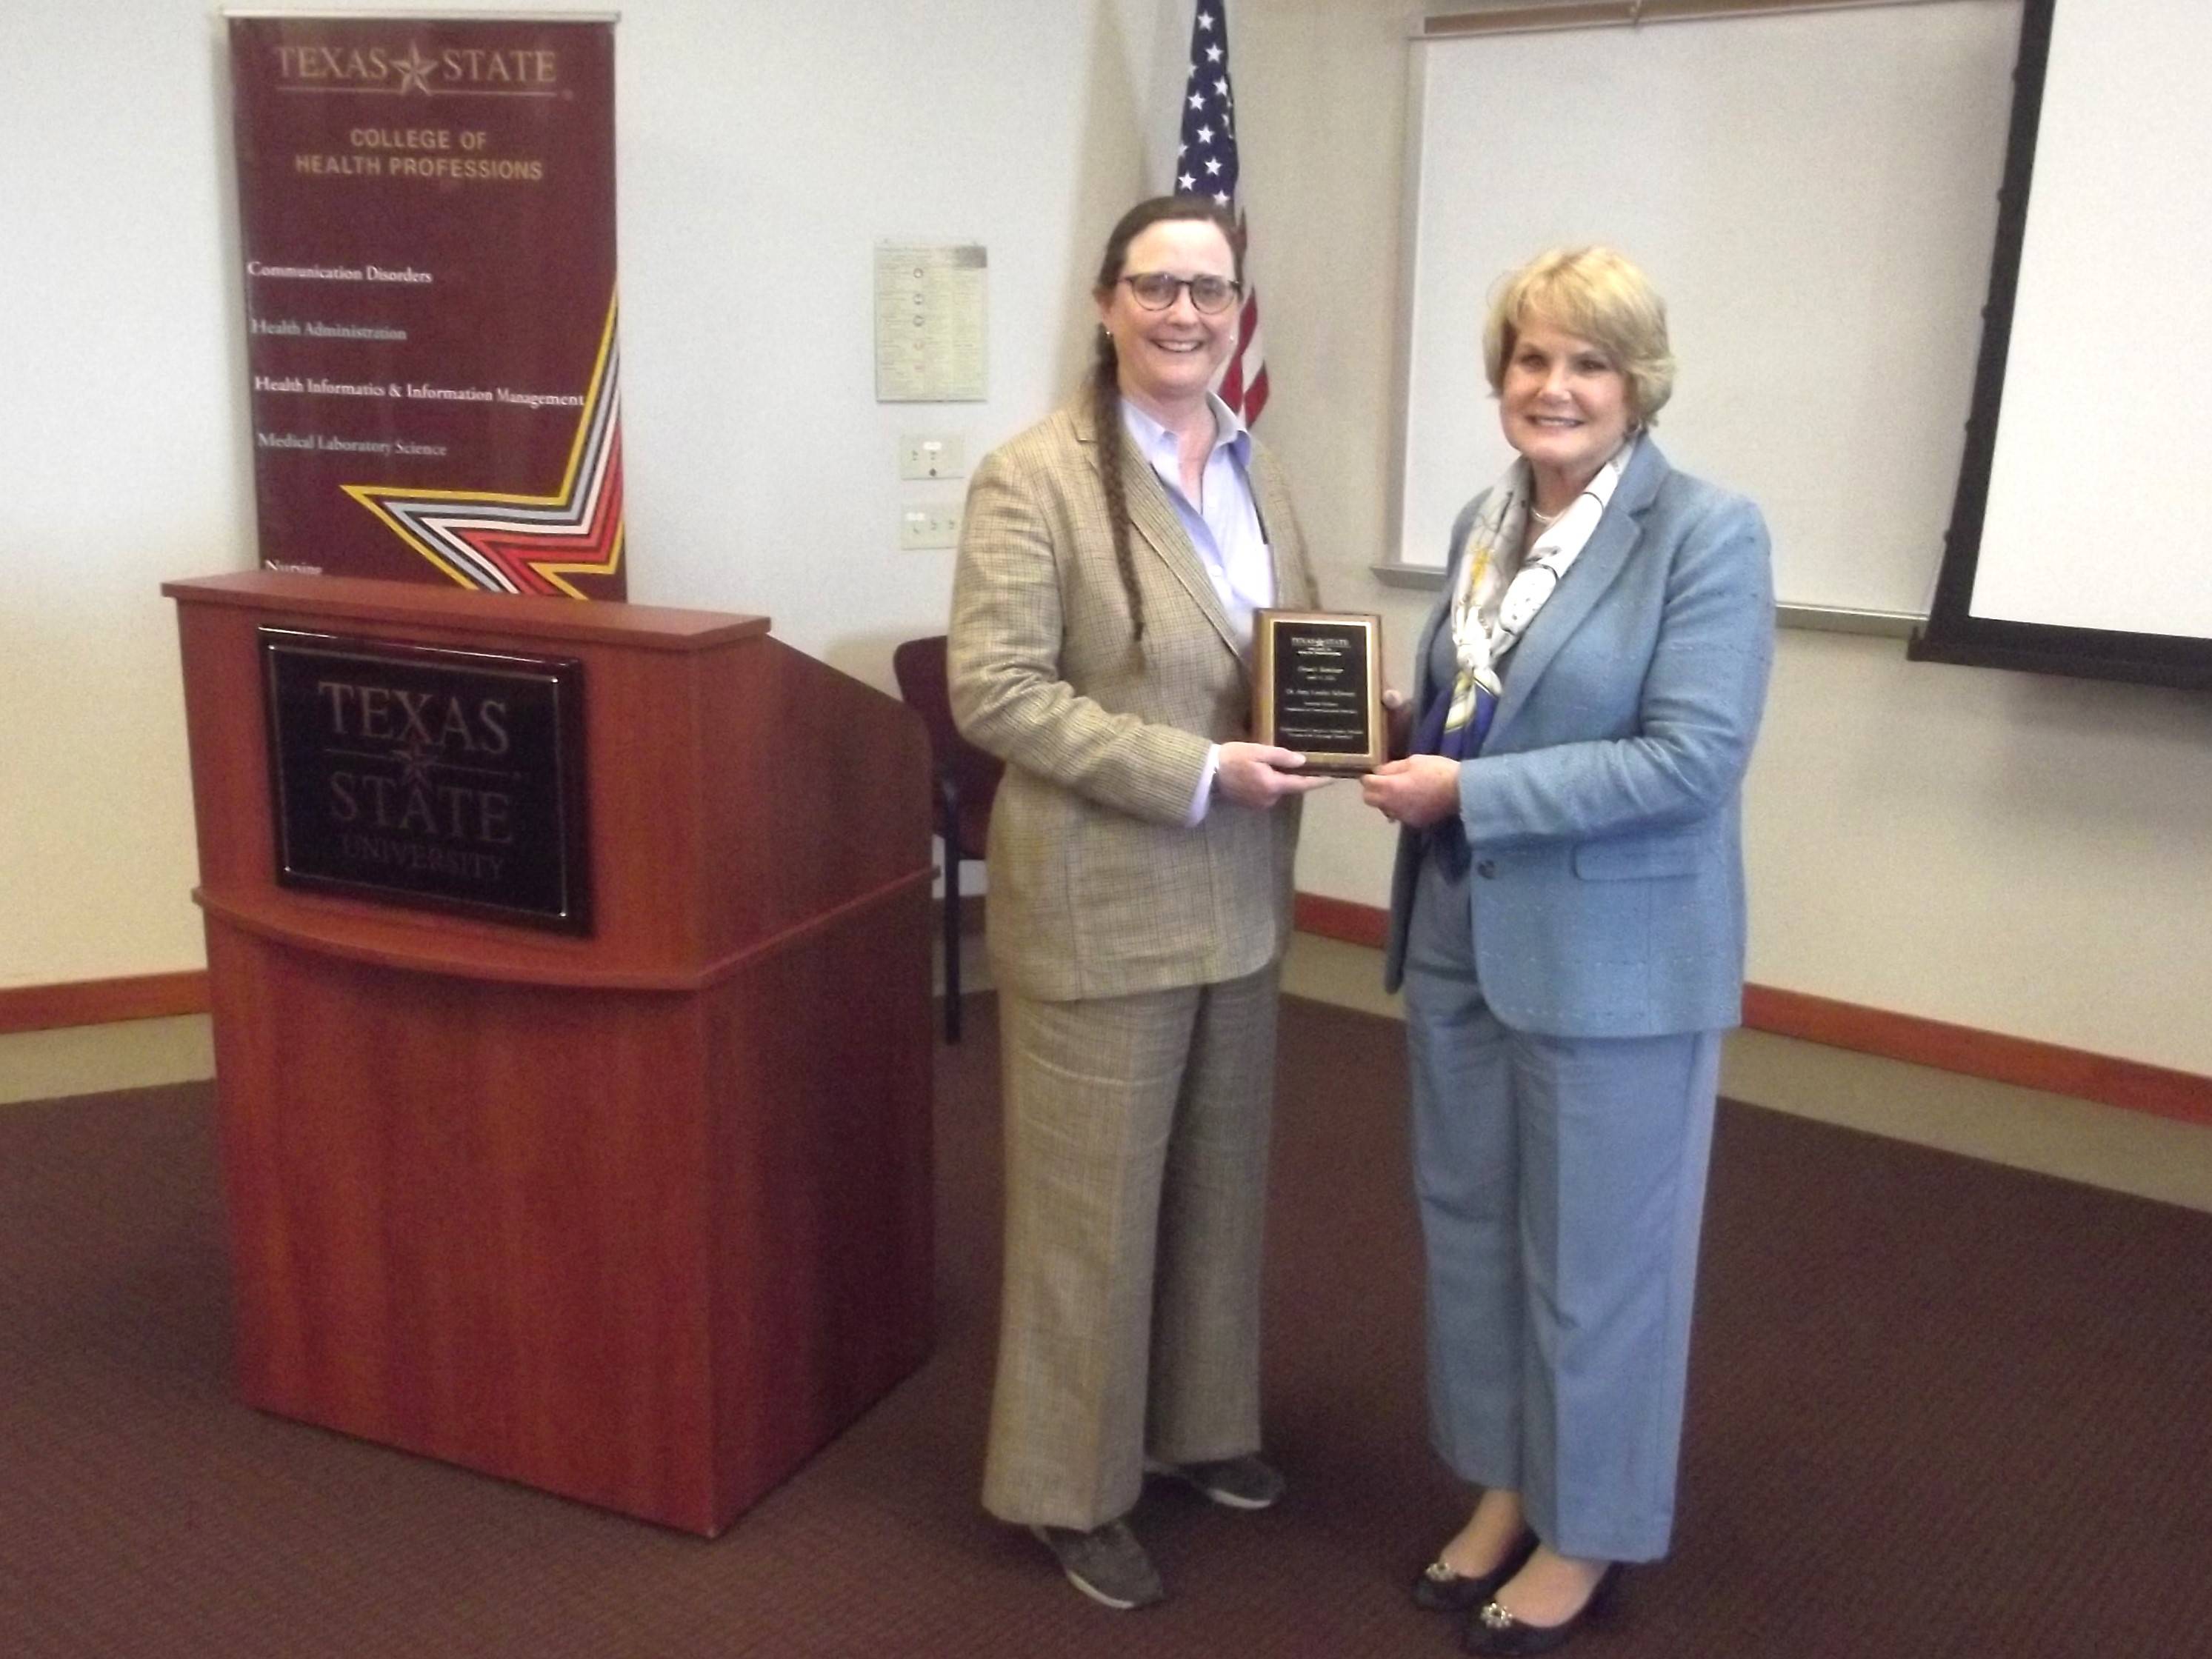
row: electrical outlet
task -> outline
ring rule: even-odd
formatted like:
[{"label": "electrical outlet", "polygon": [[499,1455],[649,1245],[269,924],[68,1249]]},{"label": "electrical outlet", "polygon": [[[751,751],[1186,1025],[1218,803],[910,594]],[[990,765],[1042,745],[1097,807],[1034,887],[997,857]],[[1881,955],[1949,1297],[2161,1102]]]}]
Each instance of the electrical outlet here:
[{"label": "electrical outlet", "polygon": [[956,503],[904,507],[901,513],[899,544],[902,550],[917,550],[952,549],[957,544],[962,510]]},{"label": "electrical outlet", "polygon": [[900,476],[902,480],[915,481],[959,477],[964,472],[964,442],[957,434],[902,434],[900,439]]}]

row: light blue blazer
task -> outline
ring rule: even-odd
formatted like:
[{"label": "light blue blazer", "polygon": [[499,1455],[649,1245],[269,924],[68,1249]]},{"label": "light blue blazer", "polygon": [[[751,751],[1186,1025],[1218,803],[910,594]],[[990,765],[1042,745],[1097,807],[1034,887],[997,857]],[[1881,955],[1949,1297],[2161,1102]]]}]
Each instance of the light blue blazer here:
[{"label": "light blue blazer", "polygon": [[[1487,1003],[1508,1028],[1562,1037],[1629,1037],[1723,1029],[1740,1023],[1746,933],[1739,793],[1761,714],[1773,650],[1774,617],[1767,530],[1751,502],[1674,470],[1647,435],[1639,441],[1596,532],[1505,662],[1501,699],[1480,755],[1460,769],[1461,812],[1473,860],[1466,886],[1479,980]],[[1422,838],[1402,832],[1395,870],[1385,985],[1398,988]],[[1455,525],[1445,598],[1425,624],[1417,658],[1421,707],[1435,692],[1429,664],[1480,496]]]}]

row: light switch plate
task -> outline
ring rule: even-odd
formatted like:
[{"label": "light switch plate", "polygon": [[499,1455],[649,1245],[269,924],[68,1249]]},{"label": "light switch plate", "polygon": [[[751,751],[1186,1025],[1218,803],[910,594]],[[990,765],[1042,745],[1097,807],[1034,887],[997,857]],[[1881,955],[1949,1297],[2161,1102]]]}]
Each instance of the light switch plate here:
[{"label": "light switch plate", "polygon": [[900,438],[900,476],[902,480],[915,481],[961,477],[964,471],[964,443],[959,434],[902,434]]},{"label": "light switch plate", "polygon": [[903,550],[919,550],[951,549],[957,544],[961,517],[961,507],[955,503],[908,506],[901,509],[900,545]]}]

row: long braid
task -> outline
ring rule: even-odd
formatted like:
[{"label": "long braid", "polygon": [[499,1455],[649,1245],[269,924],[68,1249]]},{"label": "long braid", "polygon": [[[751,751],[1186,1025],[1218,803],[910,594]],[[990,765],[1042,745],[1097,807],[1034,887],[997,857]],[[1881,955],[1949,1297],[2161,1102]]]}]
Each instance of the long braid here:
[{"label": "long braid", "polygon": [[1097,352],[1091,378],[1091,410],[1098,448],[1099,469],[1118,572],[1132,619],[1133,641],[1142,641],[1145,623],[1142,599],[1135,571],[1127,520],[1127,506],[1116,350],[1110,335],[1103,325],[1098,329]]}]

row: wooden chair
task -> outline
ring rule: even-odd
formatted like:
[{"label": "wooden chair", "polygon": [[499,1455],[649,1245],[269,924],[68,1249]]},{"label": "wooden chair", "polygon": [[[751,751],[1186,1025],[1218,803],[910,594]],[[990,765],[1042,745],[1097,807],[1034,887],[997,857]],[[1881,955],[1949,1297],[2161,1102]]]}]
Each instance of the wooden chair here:
[{"label": "wooden chair", "polygon": [[990,810],[1003,770],[1003,763],[962,738],[954,724],[949,698],[945,635],[906,641],[895,649],[892,666],[902,699],[921,717],[927,730],[935,775],[937,832],[944,848],[943,931],[945,1036],[948,1042],[958,1043],[961,1036],[960,944],[961,927],[961,861],[985,858]]}]

